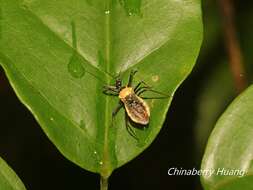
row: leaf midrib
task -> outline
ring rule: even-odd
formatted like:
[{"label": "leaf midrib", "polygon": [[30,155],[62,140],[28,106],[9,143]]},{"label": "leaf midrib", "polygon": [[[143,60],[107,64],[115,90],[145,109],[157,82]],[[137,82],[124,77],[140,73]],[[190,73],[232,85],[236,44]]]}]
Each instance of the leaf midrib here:
[{"label": "leaf midrib", "polygon": [[[112,169],[110,161],[109,149],[108,144],[109,144],[108,139],[110,122],[109,117],[110,110],[109,109],[109,96],[105,96],[105,112],[104,110],[105,116],[104,142],[103,151],[103,156],[102,161],[103,159],[103,164],[101,170],[101,176],[103,176],[105,178],[109,177],[112,171]],[[105,5],[105,10],[106,12],[109,11],[109,14],[105,14],[105,51],[105,56],[106,72],[109,73],[110,73],[110,53],[111,47],[110,43],[111,41],[110,26],[111,4],[111,0],[106,0]],[[108,76],[106,74],[106,81],[108,85],[110,81],[110,80]]]}]

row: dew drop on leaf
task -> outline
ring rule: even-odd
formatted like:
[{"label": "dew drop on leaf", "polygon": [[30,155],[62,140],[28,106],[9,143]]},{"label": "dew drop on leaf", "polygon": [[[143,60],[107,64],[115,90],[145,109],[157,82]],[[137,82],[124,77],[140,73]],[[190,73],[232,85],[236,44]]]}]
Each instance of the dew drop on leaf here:
[{"label": "dew drop on leaf", "polygon": [[136,15],[140,16],[142,15],[141,12],[141,0],[120,0],[120,3],[124,8],[128,16]]},{"label": "dew drop on leaf", "polygon": [[77,42],[76,29],[76,25],[74,21],[71,22],[72,34],[72,45],[74,50],[72,55],[68,64],[68,70],[72,77],[76,78],[80,78],[84,76],[85,72],[85,70],[82,64],[82,60],[80,56],[76,53],[77,49]]},{"label": "dew drop on leaf", "polygon": [[106,9],[105,14],[110,14],[110,12],[111,11],[107,10]]},{"label": "dew drop on leaf", "polygon": [[82,63],[81,61],[75,53],[71,58],[68,65],[68,71],[71,75],[72,77],[76,78],[80,78],[84,76],[85,72],[85,70],[83,66],[82,67]]}]

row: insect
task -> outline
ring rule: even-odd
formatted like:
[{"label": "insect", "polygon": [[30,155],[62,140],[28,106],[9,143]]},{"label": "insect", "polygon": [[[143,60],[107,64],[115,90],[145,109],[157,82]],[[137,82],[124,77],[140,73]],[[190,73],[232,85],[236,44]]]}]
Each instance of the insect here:
[{"label": "insect", "polygon": [[[103,92],[107,95],[118,96],[119,98],[119,102],[117,106],[113,112],[112,113],[112,117],[114,121],[114,118],[121,108],[125,107],[125,121],[127,130],[131,136],[132,136],[137,139],[137,138],[133,130],[130,126],[130,121],[134,122],[139,127],[143,128],[149,124],[150,118],[150,109],[148,105],[144,100],[145,99],[150,99],[165,98],[169,97],[168,95],[154,90],[143,81],[140,81],[134,88],[132,85],[134,76],[137,72],[137,70],[132,70],[129,77],[128,83],[126,86],[122,86],[122,80],[119,78],[117,78],[114,86],[104,86]],[[150,98],[146,98],[141,96],[145,91],[150,91],[159,94],[164,96],[162,97]]]}]

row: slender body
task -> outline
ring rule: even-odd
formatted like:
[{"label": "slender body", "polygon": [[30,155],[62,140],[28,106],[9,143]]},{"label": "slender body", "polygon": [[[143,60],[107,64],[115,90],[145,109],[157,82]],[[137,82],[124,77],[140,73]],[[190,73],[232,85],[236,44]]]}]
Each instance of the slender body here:
[{"label": "slender body", "polygon": [[132,87],[124,87],[119,93],[119,97],[120,99],[123,103],[126,111],[131,120],[139,124],[146,125],[149,123],[150,111],[149,107],[145,101],[141,98],[136,95]]}]

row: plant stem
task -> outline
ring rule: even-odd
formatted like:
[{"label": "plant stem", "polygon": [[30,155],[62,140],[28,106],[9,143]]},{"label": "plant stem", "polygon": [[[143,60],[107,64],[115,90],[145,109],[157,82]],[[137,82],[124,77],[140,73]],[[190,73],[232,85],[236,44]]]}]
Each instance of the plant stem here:
[{"label": "plant stem", "polygon": [[234,79],[236,89],[238,93],[239,93],[245,89],[247,85],[245,73],[242,59],[242,55],[239,43],[237,38],[235,25],[234,22],[234,9],[233,0],[219,0],[220,10],[223,24],[223,29],[225,41],[225,44],[228,56],[230,68]]},{"label": "plant stem", "polygon": [[101,176],[100,179],[100,190],[108,190],[108,178]]}]

